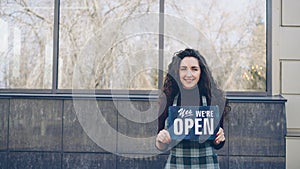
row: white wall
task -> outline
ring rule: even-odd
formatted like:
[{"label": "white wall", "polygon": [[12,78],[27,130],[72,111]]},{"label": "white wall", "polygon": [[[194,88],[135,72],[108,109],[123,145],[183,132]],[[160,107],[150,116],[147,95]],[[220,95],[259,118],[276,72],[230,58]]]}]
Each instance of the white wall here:
[{"label": "white wall", "polygon": [[300,0],[272,0],[272,52],[273,58],[272,62],[273,66],[272,75],[273,94],[281,94],[288,100],[286,105],[287,121],[287,127],[288,131],[286,139],[287,145],[286,158],[286,169],[300,169],[300,155],[299,157],[300,150],[300,112],[299,108],[300,104],[300,9]]}]

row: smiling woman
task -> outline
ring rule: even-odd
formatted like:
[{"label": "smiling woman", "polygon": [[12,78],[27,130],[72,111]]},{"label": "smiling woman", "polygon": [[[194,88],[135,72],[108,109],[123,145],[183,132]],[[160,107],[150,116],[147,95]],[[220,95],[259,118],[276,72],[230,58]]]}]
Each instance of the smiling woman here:
[{"label": "smiling woman", "polygon": [[[202,168],[219,169],[218,158],[214,150],[222,148],[225,142],[225,139],[223,127],[223,115],[217,123],[221,125],[214,127],[213,119],[204,118],[203,124],[199,124],[202,119],[191,119],[169,118],[183,112],[176,111],[171,111],[171,105],[182,106],[195,106],[199,108],[205,106],[219,106],[222,114],[226,112],[228,106],[222,92],[215,83],[204,57],[196,50],[187,48],[187,49],[176,52],[173,56],[164,83],[160,100],[158,131],[155,144],[158,150],[163,151],[170,149],[170,154],[166,164],[165,169],[174,168]],[[206,138],[204,139],[194,139],[194,137],[185,137],[180,140],[174,139],[172,131],[177,135],[192,133],[192,127],[195,133],[200,135],[209,133],[217,133],[213,139]],[[193,114],[190,112],[184,112],[188,114]],[[200,128],[204,128],[200,133]]]}]

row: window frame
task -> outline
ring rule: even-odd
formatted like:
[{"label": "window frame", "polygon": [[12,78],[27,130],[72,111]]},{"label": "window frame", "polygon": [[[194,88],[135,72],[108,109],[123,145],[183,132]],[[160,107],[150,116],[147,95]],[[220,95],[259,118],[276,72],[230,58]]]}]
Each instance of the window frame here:
[{"label": "window frame", "polygon": [[[0,89],[0,96],[26,94],[24,95],[36,94],[56,96],[68,96],[73,94],[72,89],[58,89],[58,78],[59,44],[59,32],[60,10],[60,0],[54,0],[54,11],[53,44],[52,86],[52,89]],[[225,91],[226,96],[272,96],[272,0],[267,0],[266,3],[266,91],[262,92],[256,91]],[[109,98],[155,98],[158,95],[159,91],[163,84],[163,71],[158,71],[158,89],[153,91],[154,90],[111,90],[107,89],[85,90],[76,91],[76,94],[82,95],[86,95],[88,93],[92,93],[98,97]],[[159,10],[160,14],[159,19],[159,51],[158,66],[159,70],[163,70],[164,60],[164,56],[163,52],[164,48],[164,10],[165,0],[159,0]],[[128,97],[125,96],[129,95]]]}]

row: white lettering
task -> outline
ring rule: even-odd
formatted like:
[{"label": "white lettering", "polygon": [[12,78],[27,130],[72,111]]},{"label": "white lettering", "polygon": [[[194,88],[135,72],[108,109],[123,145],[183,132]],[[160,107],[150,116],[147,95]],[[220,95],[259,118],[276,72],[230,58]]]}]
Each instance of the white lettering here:
[{"label": "white lettering", "polygon": [[213,128],[214,124],[213,118],[210,118],[210,123],[208,118],[205,118],[203,122],[204,122],[203,127],[204,131],[204,135],[207,135],[207,130],[209,134],[212,135],[214,131],[213,132],[214,126]]},{"label": "white lettering", "polygon": [[196,111],[196,117],[201,117],[201,112],[200,111]]},{"label": "white lettering", "polygon": [[204,117],[202,118],[207,117],[213,117],[213,111],[212,110],[208,110],[206,111],[196,111],[196,117]]},{"label": "white lettering", "polygon": [[185,135],[187,135],[188,134],[190,129],[194,126],[194,122],[193,119],[187,119],[186,117],[185,122]]},{"label": "white lettering", "polygon": [[197,118],[196,120],[195,118],[195,135],[202,135],[202,132],[199,130],[202,129],[202,125],[198,123],[202,121],[202,119],[201,118]]},{"label": "white lettering", "polygon": [[183,132],[183,123],[182,119],[178,118],[174,120],[174,125],[173,123],[174,129],[174,134],[177,135],[181,135]]},{"label": "white lettering", "polygon": [[[214,132],[214,119],[212,118],[197,118],[193,119],[187,118],[183,119],[179,118],[176,118],[174,121],[173,125],[174,129],[174,134],[177,135],[188,135],[191,128],[195,127],[195,135],[212,135]],[[200,122],[204,121],[203,122],[203,123]]]}]

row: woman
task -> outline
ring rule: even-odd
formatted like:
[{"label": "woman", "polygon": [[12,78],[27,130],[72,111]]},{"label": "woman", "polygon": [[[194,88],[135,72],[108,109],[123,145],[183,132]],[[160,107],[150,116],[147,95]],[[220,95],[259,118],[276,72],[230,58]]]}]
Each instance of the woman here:
[{"label": "woman", "polygon": [[223,92],[217,88],[203,56],[197,51],[193,49],[185,49],[185,50],[177,52],[173,57],[172,61],[168,68],[168,72],[164,82],[163,91],[162,95],[160,97],[160,111],[162,113],[159,118],[158,129],[155,146],[161,151],[171,148],[169,157],[166,164],[165,168],[207,168],[214,169],[219,167],[217,156],[212,149],[218,149],[222,148],[225,142],[225,139],[223,127],[223,115],[222,115],[219,127],[216,131],[216,138],[213,140],[199,141],[186,140],[184,139],[178,142],[171,140],[170,134],[166,128],[166,121],[168,114],[168,107],[173,105],[174,103],[178,106],[189,106],[218,105],[221,110],[225,110],[225,105],[229,108],[223,96]]}]

